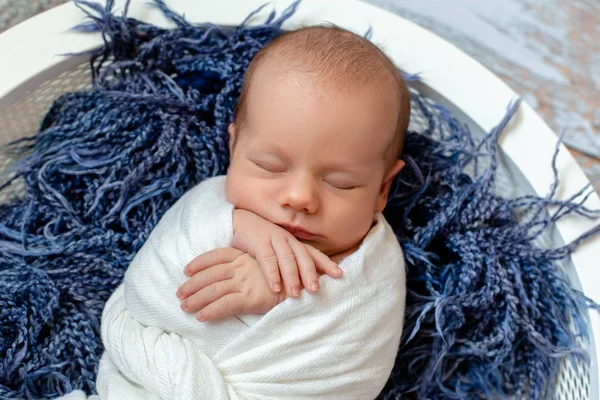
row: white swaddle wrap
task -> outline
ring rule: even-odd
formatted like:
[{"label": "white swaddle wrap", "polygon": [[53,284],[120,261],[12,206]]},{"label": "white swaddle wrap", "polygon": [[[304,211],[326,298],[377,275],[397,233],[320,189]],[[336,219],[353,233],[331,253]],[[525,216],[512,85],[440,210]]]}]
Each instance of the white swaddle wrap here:
[{"label": "white swaddle wrap", "polygon": [[102,337],[105,349],[98,373],[97,390],[102,399],[335,399],[372,399],[378,395],[388,378],[395,359],[402,329],[405,299],[405,268],[401,250],[390,227],[381,214],[358,250],[339,263],[345,275],[340,279],[320,276],[320,289],[315,295],[304,291],[298,299],[287,299],[265,315],[242,315],[206,323],[198,322],[193,314],[184,313],[175,294],[177,287],[187,279],[182,268],[197,255],[219,247],[230,247],[232,239],[232,205],[225,201],[225,176],[219,176],[205,181],[185,194],[163,217],[129,267],[123,283],[108,300],[102,316]]}]

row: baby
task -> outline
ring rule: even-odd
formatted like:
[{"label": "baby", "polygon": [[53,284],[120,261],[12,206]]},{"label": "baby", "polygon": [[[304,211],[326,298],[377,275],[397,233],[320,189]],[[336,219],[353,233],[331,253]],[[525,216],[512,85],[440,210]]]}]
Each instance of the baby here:
[{"label": "baby", "polygon": [[[297,297],[302,286],[315,293],[318,289],[317,268],[335,278],[343,274],[324,254],[336,262],[356,250],[374,222],[376,214],[384,209],[392,180],[405,164],[399,158],[410,113],[410,98],[405,82],[391,61],[368,40],[336,27],[311,27],[284,34],[263,48],[252,61],[246,73],[233,123],[229,126],[231,163],[226,180],[226,199],[236,207],[233,214],[234,234],[233,247],[243,251],[219,249],[199,257],[187,266],[185,274],[194,276],[179,288],[177,295],[183,300],[182,309],[189,312],[201,311],[197,319],[204,321],[237,313],[259,313],[267,311],[287,296]],[[282,297],[265,294],[249,298],[239,281],[215,285],[215,274],[231,274],[219,265],[220,272],[197,273],[211,266],[210,259],[227,263],[245,254],[257,259],[274,294],[280,291],[279,276],[283,277],[286,291]],[[244,286],[257,288],[263,283],[246,281]],[[239,261],[229,266],[233,270],[243,264]]]},{"label": "baby", "polygon": [[[373,399],[382,391],[394,364],[402,330],[405,296],[405,272],[401,249],[392,230],[382,215],[393,179],[405,164],[399,160],[410,111],[408,88],[395,67],[384,54],[364,38],[336,27],[308,27],[279,36],[257,54],[247,70],[233,124],[229,126],[231,161],[227,176],[209,178],[186,193],[162,218],[128,268],[123,284],[115,291],[106,304],[102,318],[102,337],[105,350],[98,370],[97,389],[101,399]],[[335,278],[318,277],[317,269]]]}]

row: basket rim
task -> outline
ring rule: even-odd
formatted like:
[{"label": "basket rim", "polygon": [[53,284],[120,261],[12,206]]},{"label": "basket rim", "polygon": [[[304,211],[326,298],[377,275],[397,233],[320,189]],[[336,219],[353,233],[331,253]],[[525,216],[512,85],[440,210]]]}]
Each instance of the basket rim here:
[{"label": "basket rim", "polygon": [[[510,102],[519,97],[512,89],[485,67],[452,44],[412,22],[375,6],[355,0],[303,0],[294,15],[283,24],[284,30],[327,21],[362,34],[372,27],[371,40],[385,51],[404,72],[421,74],[421,80],[458,108],[484,131],[489,131],[502,119]],[[85,14],[70,2],[37,15],[0,34],[0,53],[7,62],[0,63],[0,109],[9,105],[50,78],[83,62],[87,57],[67,55],[97,48],[103,44],[100,35],[73,32],[69,29],[85,20]],[[558,138],[537,113],[526,102],[521,102],[520,108],[500,139],[501,148],[520,170],[538,195],[545,197],[554,179],[550,166]],[[264,0],[222,0],[218,2],[186,0],[168,0],[167,5],[190,21],[236,26],[250,13],[264,4]],[[571,256],[584,293],[593,300],[600,303],[600,272],[597,268],[597,258],[600,253],[600,234],[580,246]],[[564,200],[590,182],[562,143],[556,165],[561,178],[557,197]],[[165,28],[174,26],[159,10],[148,5],[147,0],[132,0],[127,15]],[[577,216],[569,216],[557,221],[556,227],[565,244],[570,242],[598,223]],[[589,313],[595,357],[591,357],[592,395],[598,394],[600,346],[600,313]],[[275,0],[249,21],[250,25],[260,24],[274,8],[279,14],[294,0]],[[590,208],[600,209],[600,197],[594,193],[584,204]],[[125,0],[116,0],[114,9],[118,14],[124,9]]]}]

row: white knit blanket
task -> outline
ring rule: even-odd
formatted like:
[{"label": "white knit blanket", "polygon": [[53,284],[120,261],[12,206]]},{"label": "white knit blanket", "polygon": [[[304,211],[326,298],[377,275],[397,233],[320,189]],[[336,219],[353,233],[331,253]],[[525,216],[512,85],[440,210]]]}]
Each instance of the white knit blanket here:
[{"label": "white knit blanket", "polygon": [[[374,399],[388,379],[396,357],[403,322],[405,299],[405,268],[401,250],[391,228],[381,214],[357,251],[339,263],[344,275],[340,280],[325,276],[319,278],[320,289],[315,295],[304,291],[299,298],[288,298],[265,315],[240,315],[206,323],[198,322],[193,314],[184,313],[175,294],[177,287],[185,281],[183,267],[197,255],[216,248],[231,246],[233,206],[225,200],[225,176],[208,179],[184,195],[163,217],[129,267],[122,284],[106,303],[102,318],[102,335],[105,351],[100,364],[97,382],[98,397],[102,399],[308,399]],[[79,391],[65,397],[71,399],[86,397]]]}]

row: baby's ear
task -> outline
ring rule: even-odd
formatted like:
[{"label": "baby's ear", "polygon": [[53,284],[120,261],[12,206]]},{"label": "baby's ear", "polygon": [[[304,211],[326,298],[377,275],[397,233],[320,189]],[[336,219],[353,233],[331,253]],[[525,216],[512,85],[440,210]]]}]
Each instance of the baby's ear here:
[{"label": "baby's ear", "polygon": [[376,204],[375,212],[382,212],[386,205],[389,194],[390,189],[394,178],[402,169],[405,165],[405,162],[402,160],[397,160],[394,165],[390,168],[384,177],[377,199]]},{"label": "baby's ear", "polygon": [[229,139],[229,151],[231,155],[233,152],[233,148],[235,143],[236,137],[236,127],[235,123],[230,123],[228,127]]}]

